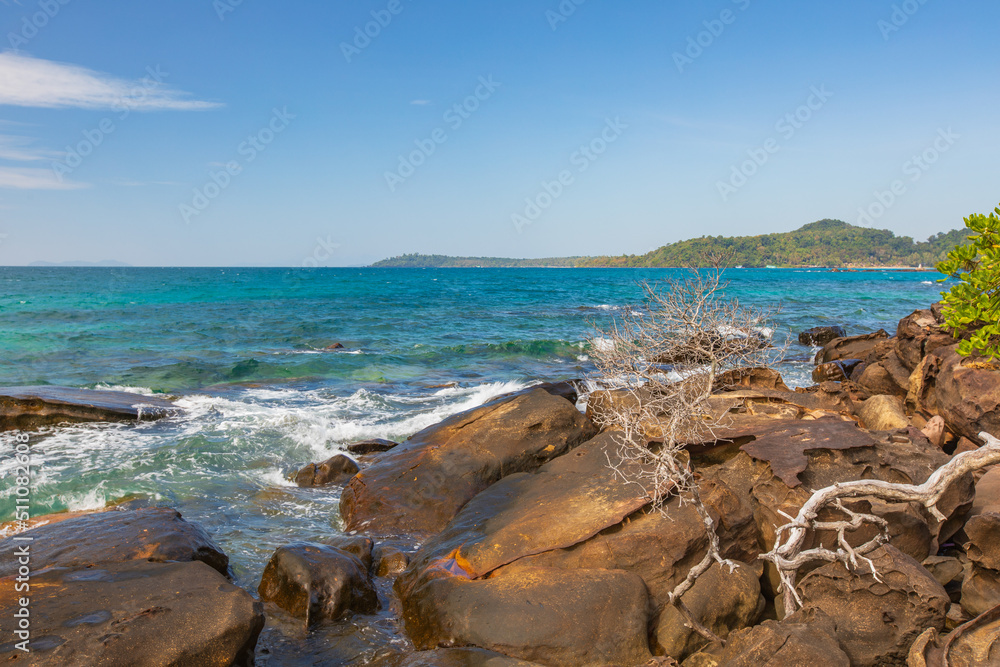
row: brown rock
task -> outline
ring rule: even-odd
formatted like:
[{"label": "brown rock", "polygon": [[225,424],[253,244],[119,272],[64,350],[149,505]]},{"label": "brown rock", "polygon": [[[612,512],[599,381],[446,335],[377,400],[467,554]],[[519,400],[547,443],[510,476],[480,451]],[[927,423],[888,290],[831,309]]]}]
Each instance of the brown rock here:
[{"label": "brown rock", "polygon": [[338,620],[350,612],[373,613],[378,609],[378,598],[365,566],[357,557],[341,549],[324,545],[301,542],[278,548],[266,566],[258,590],[262,601],[274,603],[293,616],[313,625],[325,619]]},{"label": "brown rock", "polygon": [[356,462],[344,455],[339,454],[324,462],[316,464],[310,464],[299,470],[295,477],[295,482],[300,487],[319,487],[334,484],[342,484],[347,482],[361,470]]},{"label": "brown rock", "polygon": [[[760,583],[758,574],[745,564],[739,563],[733,572],[716,564],[698,579],[690,590],[682,596],[682,600],[696,619],[720,638],[724,640],[734,631],[753,626],[763,610],[764,599],[760,592]],[[654,630],[654,638],[657,651],[681,660],[708,644],[708,640],[690,628],[684,615],[673,605],[667,605],[661,613]]]},{"label": "brown rock", "polygon": [[596,433],[594,426],[566,399],[550,394],[543,388],[535,388],[452,417],[417,434],[404,443],[379,457],[370,468],[355,476],[343,492],[340,508],[347,530],[365,529],[372,533],[426,535],[440,531],[470,499],[506,475],[533,470],[584,442]]},{"label": "brown rock", "polygon": [[799,333],[798,340],[800,344],[808,346],[823,346],[837,338],[846,338],[846,332],[842,327],[834,325],[835,326],[823,326],[815,327]]},{"label": "brown rock", "polygon": [[455,648],[453,649],[439,649],[412,653],[403,658],[400,667],[536,667],[537,663],[532,663],[506,656],[496,652],[472,648]]},{"label": "brown rock", "polygon": [[864,359],[876,346],[880,342],[889,338],[889,334],[882,329],[876,332],[857,336],[836,338],[827,343],[816,355],[816,363],[822,363],[843,359]]},{"label": "brown rock", "polygon": [[[185,521],[177,511],[169,508],[151,508],[131,511],[116,511],[98,512],[77,516],[22,532],[17,538],[31,538],[31,551],[33,562],[48,567],[79,567],[137,560],[156,562],[181,561],[202,561],[224,575],[229,573],[229,559],[199,525]],[[6,557],[25,542],[9,537],[0,541],[0,578],[14,575],[19,567],[16,559]]]},{"label": "brown rock", "polygon": [[926,355],[939,348],[949,346],[955,343],[954,337],[942,329],[933,314],[930,310],[918,310],[899,321],[895,344],[895,351],[902,363],[908,370],[913,371],[920,363]]},{"label": "brown rock", "polygon": [[906,428],[911,424],[906,416],[903,404],[903,399],[897,396],[878,395],[870,398],[862,403],[858,415],[866,429],[873,431],[885,431]]},{"label": "brown rock", "polygon": [[773,390],[785,392],[790,391],[777,371],[767,368],[748,368],[744,369],[735,369],[718,376],[712,391],[730,391],[743,388]]},{"label": "brown rock", "polygon": [[398,443],[392,441],[381,439],[372,439],[350,444],[346,447],[348,452],[358,456],[385,452],[398,446]]},{"label": "brown rock", "polygon": [[356,557],[362,564],[366,572],[372,569],[375,555],[374,550],[375,546],[373,540],[365,536],[357,535],[339,535],[329,537],[323,540],[323,544],[342,550]]},{"label": "brown rock", "polygon": [[921,369],[923,375],[912,383],[911,402],[920,410],[931,415],[941,415],[945,420],[950,431],[974,442],[979,442],[979,432],[1000,433],[1000,372],[958,355],[956,345],[936,349],[927,355]]},{"label": "brown rock", "polygon": [[971,562],[963,580],[960,603],[963,609],[971,616],[977,616],[986,612],[1000,604],[1000,572],[979,565]]},{"label": "brown rock", "polygon": [[780,622],[766,621],[760,625],[733,633],[730,637],[719,663],[719,667],[850,667],[852,663],[836,638],[836,629],[832,621],[819,610],[809,609],[797,613]]},{"label": "brown rock", "polygon": [[[5,631],[5,644],[0,647],[0,658],[5,664],[43,666],[86,665],[130,665],[149,667],[161,665],[252,665],[255,644],[265,622],[260,603],[203,562],[157,563],[142,560],[94,566],[50,567],[32,574],[30,595],[31,653],[15,649],[13,632]],[[12,580],[0,581],[0,615],[11,620],[19,606]]]},{"label": "brown rock", "polygon": [[922,564],[942,586],[946,586],[950,583],[956,580],[960,581],[964,574],[964,567],[962,563],[959,559],[953,557],[937,556],[931,556],[922,561]]},{"label": "brown rock", "polygon": [[965,546],[969,559],[983,567],[995,570],[1000,570],[1000,513],[988,511],[972,517],[966,522],[964,529],[969,541]]},{"label": "brown rock", "polygon": [[376,575],[380,577],[389,577],[397,575],[404,571],[409,563],[409,558],[406,553],[395,547],[387,545],[379,545],[374,552],[375,562],[374,570]]},{"label": "brown rock", "polygon": [[1000,513],[1000,466],[992,466],[975,484],[975,498],[970,513],[970,517],[979,515],[988,512],[995,512]]},{"label": "brown rock", "polygon": [[171,402],[160,397],[146,396],[127,392],[90,390],[56,386],[0,387],[0,431],[17,429],[22,430],[33,430],[42,426],[66,423],[101,421],[136,421],[153,420],[183,412]]},{"label": "brown rock", "polygon": [[425,581],[414,593],[404,611],[404,618],[409,635],[418,649],[457,646],[470,646],[499,651],[509,656],[548,665],[593,664],[638,665],[650,659],[647,636],[647,596],[645,587],[640,577],[620,571],[586,570],[567,571],[537,568],[508,573],[501,571],[487,579],[473,581],[445,573]]},{"label": "brown rock", "polygon": [[841,382],[849,379],[856,368],[862,364],[861,360],[855,359],[844,359],[824,363],[817,366],[812,373],[812,380],[818,384],[825,382]]},{"label": "brown rock", "polygon": [[880,578],[876,580],[866,564],[853,573],[839,563],[826,565],[807,574],[798,585],[805,608],[819,608],[834,621],[838,640],[854,666],[862,667],[892,664],[904,664],[912,644],[927,628],[944,629],[945,614],[950,602],[944,588],[917,562],[891,546],[884,546],[869,555]]}]

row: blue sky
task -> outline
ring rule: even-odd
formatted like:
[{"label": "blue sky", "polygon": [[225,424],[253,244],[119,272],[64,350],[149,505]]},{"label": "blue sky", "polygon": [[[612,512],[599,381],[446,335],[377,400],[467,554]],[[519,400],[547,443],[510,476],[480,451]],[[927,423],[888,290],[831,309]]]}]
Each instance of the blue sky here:
[{"label": "blue sky", "polygon": [[66,0],[0,0],[0,264],[112,259],[135,265],[357,265],[405,252],[527,257],[637,253],[692,236],[782,232],[828,216],[921,238],[960,226],[964,215],[991,210],[1000,200],[999,5],[983,0],[850,0],[798,3],[728,0],[685,2],[381,0],[345,3],[298,0],[173,0],[169,3]]}]

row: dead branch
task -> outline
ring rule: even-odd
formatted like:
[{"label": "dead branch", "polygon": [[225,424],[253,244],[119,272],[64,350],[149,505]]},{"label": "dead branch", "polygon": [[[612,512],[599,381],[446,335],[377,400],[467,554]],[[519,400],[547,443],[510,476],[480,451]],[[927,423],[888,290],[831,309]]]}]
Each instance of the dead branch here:
[{"label": "dead branch", "polygon": [[[920,503],[939,523],[947,519],[936,506],[951,484],[967,474],[1000,462],[1000,439],[984,432],[980,434],[986,444],[977,450],[961,453],[934,472],[922,485],[910,485],[873,480],[861,480],[834,484],[813,493],[794,518],[788,515],[790,522],[778,529],[774,548],[759,558],[772,562],[778,568],[786,613],[791,613],[803,604],[795,588],[796,576],[802,566],[815,561],[842,562],[849,570],[857,570],[860,559],[867,564],[873,576],[878,579],[873,563],[865,556],[889,541],[888,524],[882,519],[872,514],[854,512],[846,508],[842,501],[849,498],[873,497],[888,501]],[[836,531],[838,545],[836,549],[818,548],[802,550],[807,533],[821,530]],[[851,547],[847,542],[846,533],[859,529],[865,522],[880,526],[880,534],[861,546]],[[832,508],[846,515],[846,520],[821,522],[816,519],[824,508]]]}]

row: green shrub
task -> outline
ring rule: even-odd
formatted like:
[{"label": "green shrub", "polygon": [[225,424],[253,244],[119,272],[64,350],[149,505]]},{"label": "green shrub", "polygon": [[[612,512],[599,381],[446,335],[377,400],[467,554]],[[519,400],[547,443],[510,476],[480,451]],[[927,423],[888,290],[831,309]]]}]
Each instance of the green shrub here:
[{"label": "green shrub", "polygon": [[1000,206],[989,216],[977,214],[965,219],[966,227],[974,233],[968,237],[969,243],[957,247],[949,253],[947,259],[937,265],[937,271],[961,280],[947,292],[943,292],[945,327],[957,338],[962,338],[957,351],[965,357],[977,352],[983,356],[1000,359]]}]

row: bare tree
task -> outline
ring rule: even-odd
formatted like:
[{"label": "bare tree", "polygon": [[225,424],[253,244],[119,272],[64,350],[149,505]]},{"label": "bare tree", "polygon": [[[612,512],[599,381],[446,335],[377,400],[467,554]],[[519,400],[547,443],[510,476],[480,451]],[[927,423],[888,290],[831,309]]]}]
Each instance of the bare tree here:
[{"label": "bare tree", "polygon": [[[894,502],[919,502],[936,521],[943,522],[947,519],[936,506],[951,485],[966,474],[1000,462],[1000,439],[984,432],[979,435],[986,444],[977,450],[961,453],[937,470],[922,485],[911,485],[873,480],[862,480],[839,483],[814,491],[795,517],[784,515],[791,521],[777,530],[775,548],[759,557],[775,564],[780,577],[785,611],[788,615],[803,604],[795,588],[797,573],[802,566],[814,562],[840,562],[853,571],[859,567],[859,560],[865,562],[876,579],[880,577],[867,555],[889,541],[889,526],[885,520],[873,514],[854,512],[842,505],[846,498],[871,497]],[[819,547],[803,550],[808,531],[833,531],[837,537],[837,548]],[[860,528],[867,523],[880,527],[879,534],[861,546],[852,547],[847,540],[847,534]],[[828,508],[840,512],[845,518],[835,521],[818,521],[819,513]]]},{"label": "bare tree", "polygon": [[693,271],[683,278],[667,280],[660,284],[641,283],[645,297],[644,307],[628,309],[606,330],[598,329],[592,347],[601,386],[618,390],[615,397],[606,399],[595,413],[600,426],[614,431],[619,451],[609,454],[609,463],[626,482],[640,485],[653,500],[655,509],[665,511],[665,502],[675,496],[692,504],[705,524],[709,545],[704,557],[671,592],[669,600],[685,614],[694,629],[711,640],[719,639],[695,620],[680,598],[716,562],[733,569],[735,564],[723,558],[714,520],[702,501],[684,445],[715,439],[715,429],[725,425],[726,413],[713,415],[710,397],[720,375],[729,371],[772,366],[783,352],[772,347],[770,321],[775,310],[759,310],[742,306],[735,298],[726,298],[722,259],[715,259],[710,270]]}]

